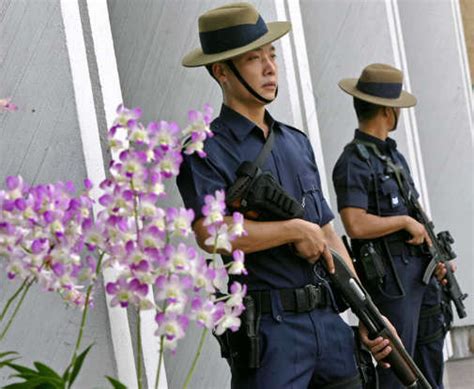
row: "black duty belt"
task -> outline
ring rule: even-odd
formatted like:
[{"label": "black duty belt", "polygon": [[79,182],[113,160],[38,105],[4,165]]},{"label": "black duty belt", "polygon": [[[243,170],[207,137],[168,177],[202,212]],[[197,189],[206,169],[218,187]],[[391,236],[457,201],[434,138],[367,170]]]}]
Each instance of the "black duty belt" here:
[{"label": "black duty belt", "polygon": [[423,245],[412,245],[405,242],[410,239],[410,235],[407,231],[403,230],[388,235],[382,238],[386,240],[391,254],[397,256],[401,255],[406,254],[413,256],[424,256]]},{"label": "black duty belt", "polygon": [[407,243],[403,241],[388,241],[387,243],[391,254],[396,256],[406,254],[408,254],[412,256],[423,256],[424,254],[423,250],[421,245],[412,245]]},{"label": "black duty belt", "polygon": [[[300,313],[309,312],[317,308],[322,308],[327,306],[329,301],[327,290],[323,287],[310,284],[302,288],[290,289],[282,289],[278,290],[279,295],[284,312],[285,311]],[[263,291],[250,291],[249,293],[254,299],[261,313],[272,313],[272,308],[271,293],[267,290]]]}]

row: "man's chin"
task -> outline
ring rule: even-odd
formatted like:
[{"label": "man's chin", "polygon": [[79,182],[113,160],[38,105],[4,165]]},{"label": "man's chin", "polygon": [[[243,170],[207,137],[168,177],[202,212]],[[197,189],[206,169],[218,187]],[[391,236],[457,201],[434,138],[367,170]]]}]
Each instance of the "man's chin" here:
[{"label": "man's chin", "polygon": [[259,95],[266,99],[272,101],[276,98],[276,92],[270,92],[266,91],[258,94],[261,94]]}]

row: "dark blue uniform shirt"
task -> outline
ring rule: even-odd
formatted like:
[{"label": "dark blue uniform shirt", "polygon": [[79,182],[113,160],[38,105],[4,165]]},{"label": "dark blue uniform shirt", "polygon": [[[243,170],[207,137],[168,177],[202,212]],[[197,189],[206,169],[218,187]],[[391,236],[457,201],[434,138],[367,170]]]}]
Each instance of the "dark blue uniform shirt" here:
[{"label": "dark blue uniform shirt", "polygon": [[[361,208],[372,214],[383,216],[404,215],[409,215],[407,207],[398,187],[394,174],[387,174],[385,163],[378,158],[371,149],[367,149],[369,153],[371,167],[359,154],[354,143],[347,145],[336,163],[333,172],[333,182],[337,196],[338,210],[348,207]],[[356,129],[354,138],[363,141],[374,143],[383,154],[389,156],[394,162],[403,166],[409,177],[411,187],[417,196],[406,160],[398,150],[395,140],[388,138],[384,141]],[[377,188],[380,209],[377,208],[375,188]]]},{"label": "dark blue uniform shirt", "polygon": [[[254,161],[265,143],[263,131],[248,119],[223,104],[219,117],[212,122],[211,126],[214,136],[206,140],[204,149],[208,157],[202,158],[196,155],[185,156],[177,182],[185,207],[193,209],[196,214],[196,220],[202,217],[201,207],[203,206],[205,194],[213,194],[217,190],[228,188],[236,179],[235,171],[243,161]],[[305,219],[322,226],[332,220],[334,216],[322,194],[320,179],[313,152],[307,136],[302,132],[282,123],[274,121],[267,112],[265,118],[274,131],[274,144],[271,152],[261,170],[271,172],[274,177],[285,190],[305,207]],[[250,290],[276,289],[300,287],[315,281],[312,266],[307,261],[297,256],[288,244],[270,249],[246,255],[246,265],[248,276],[236,277],[239,281],[247,283]],[[230,259],[223,256],[225,262]]]}]

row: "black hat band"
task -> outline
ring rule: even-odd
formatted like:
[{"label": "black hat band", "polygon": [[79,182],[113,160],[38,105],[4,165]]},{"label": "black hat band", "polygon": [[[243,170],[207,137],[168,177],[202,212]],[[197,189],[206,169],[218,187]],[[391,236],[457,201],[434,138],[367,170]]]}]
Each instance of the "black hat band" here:
[{"label": "black hat band", "polygon": [[244,46],[258,39],[268,32],[268,29],[264,21],[260,15],[256,24],[246,24],[224,28],[218,30],[199,33],[202,50],[206,54],[215,54],[233,49]]},{"label": "black hat band", "polygon": [[384,98],[394,99],[399,98],[402,91],[402,83],[386,83],[368,82],[364,82],[359,80],[356,87],[360,91],[373,96]]}]

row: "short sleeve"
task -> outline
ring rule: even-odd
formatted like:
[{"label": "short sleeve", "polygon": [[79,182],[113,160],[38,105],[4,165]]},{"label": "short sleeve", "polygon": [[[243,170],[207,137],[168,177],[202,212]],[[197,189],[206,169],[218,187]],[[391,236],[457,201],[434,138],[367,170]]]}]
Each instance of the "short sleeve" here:
[{"label": "short sleeve", "polygon": [[319,193],[321,208],[320,223],[320,227],[325,225],[334,219],[334,215],[326,200],[322,191],[319,170],[317,166],[314,153],[311,145],[308,138],[304,138],[306,139],[308,151],[310,154],[311,161],[313,162],[316,167],[316,177],[317,185],[319,189]]},{"label": "short sleeve", "polygon": [[216,190],[226,189],[228,184],[223,174],[215,163],[208,156],[203,158],[194,154],[189,156],[185,156],[177,180],[177,185],[185,206],[187,208],[193,209],[195,213],[195,221],[202,217],[202,208],[205,202],[204,201],[205,196],[209,194],[214,194]]},{"label": "short sleeve", "polygon": [[369,191],[370,173],[367,163],[359,158],[356,154],[351,152],[346,149],[337,162],[333,171],[333,183],[337,197],[338,211],[348,207],[360,208],[367,210],[368,206]]}]

